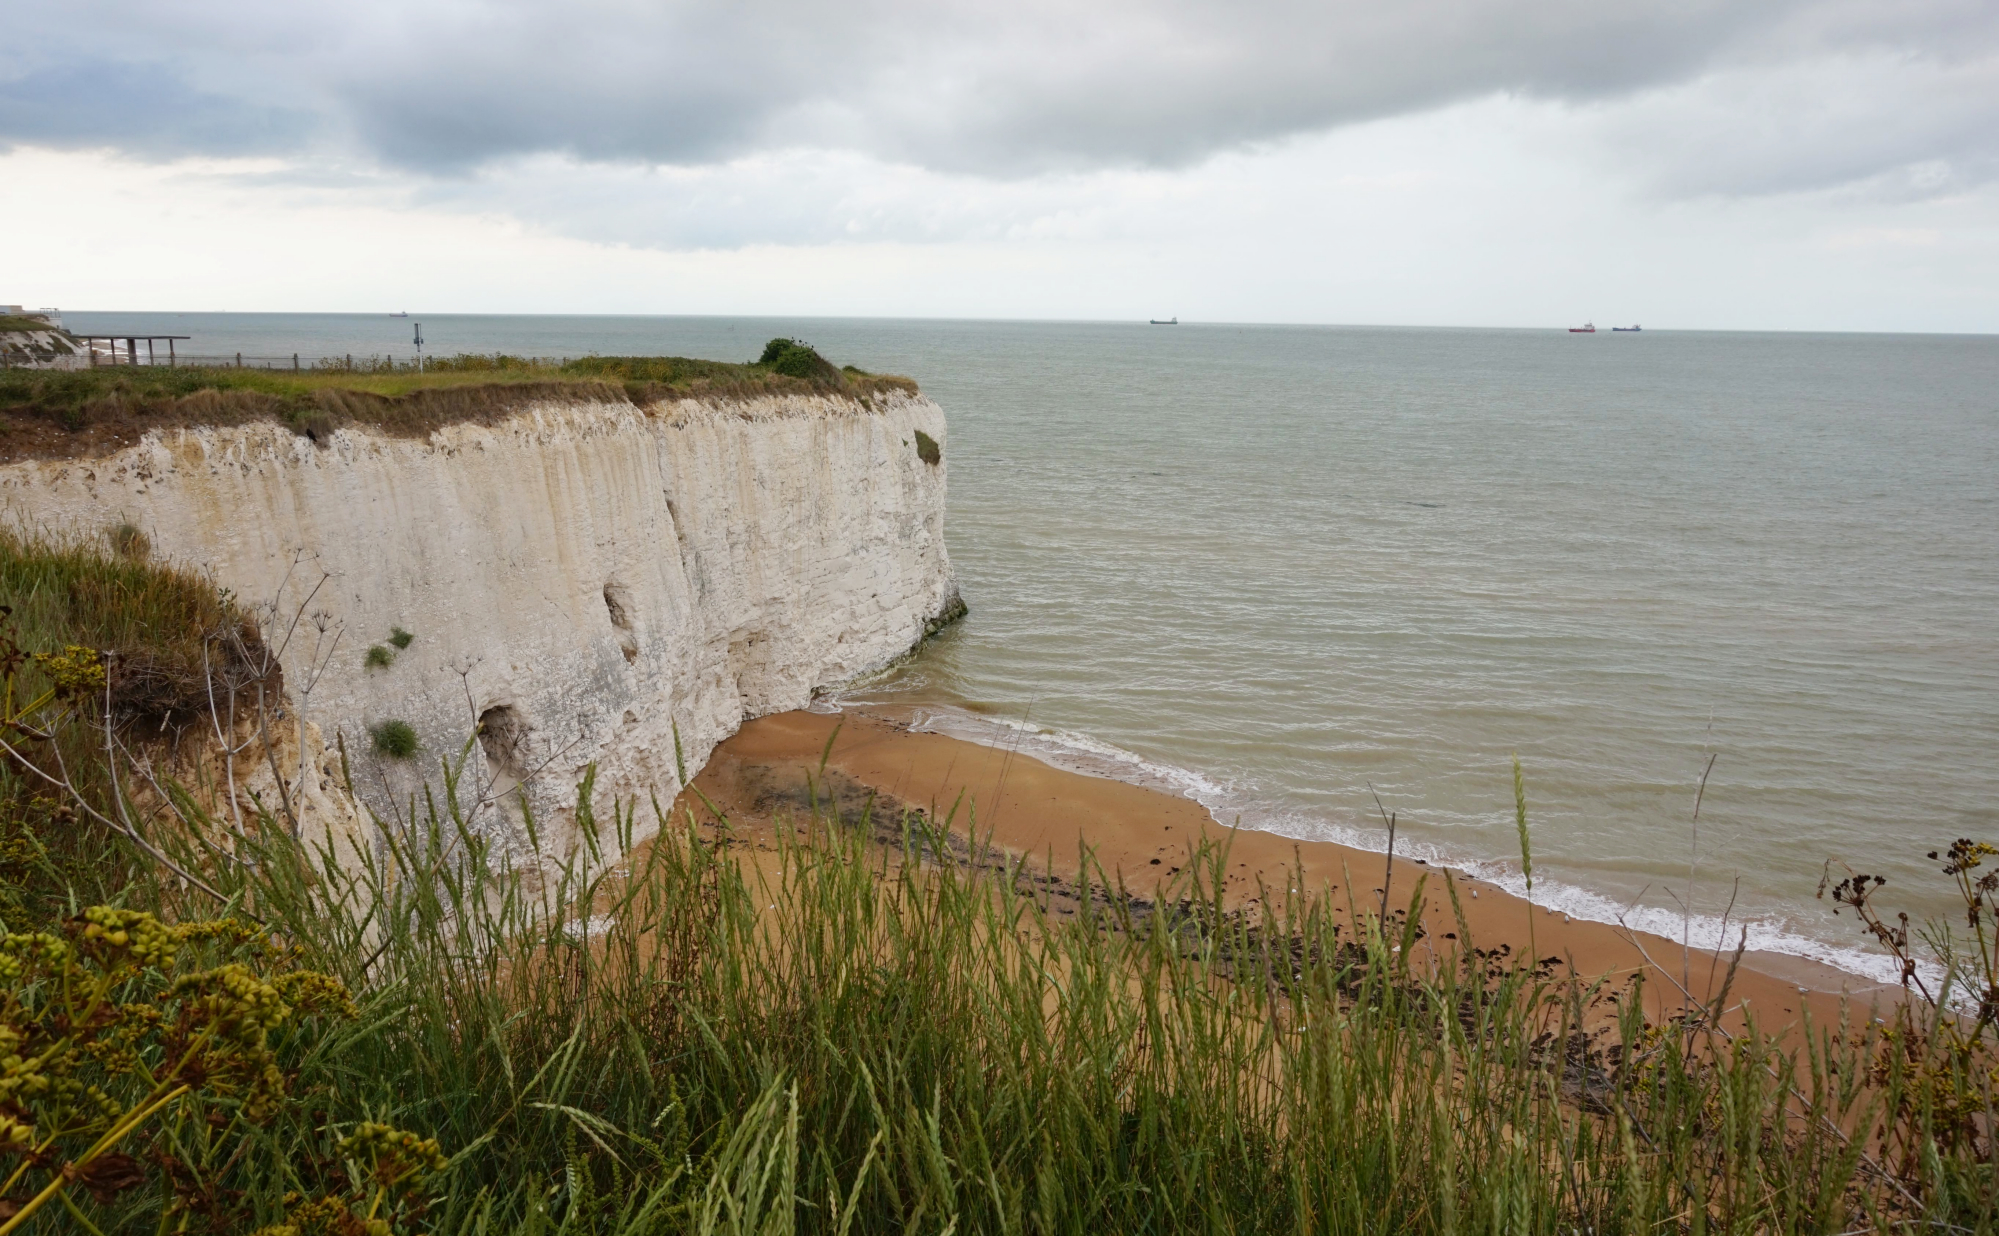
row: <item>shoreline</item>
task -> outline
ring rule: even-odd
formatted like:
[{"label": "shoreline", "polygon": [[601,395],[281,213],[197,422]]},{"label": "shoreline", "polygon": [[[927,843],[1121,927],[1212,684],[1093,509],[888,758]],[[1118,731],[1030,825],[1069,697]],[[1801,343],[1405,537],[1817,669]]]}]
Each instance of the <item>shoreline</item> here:
[{"label": "shoreline", "polygon": [[[767,830],[781,814],[800,811],[807,776],[821,766],[851,795],[872,796],[924,811],[939,822],[952,815],[952,833],[989,841],[1066,879],[1076,876],[1085,845],[1106,875],[1142,898],[1176,875],[1199,841],[1228,846],[1224,902],[1229,909],[1253,908],[1297,879],[1305,893],[1328,893],[1343,913],[1406,909],[1419,880],[1424,880],[1426,946],[1442,953],[1457,939],[1458,926],[1441,880],[1447,869],[1406,857],[1390,866],[1386,855],[1325,841],[1306,841],[1222,824],[1198,801],[1152,788],[1058,767],[1016,750],[914,728],[907,710],[869,704],[833,712],[793,711],[751,720],[718,747],[693,783],[739,826]],[[1722,981],[1729,957],[1696,950],[1683,960],[1680,941],[1571,917],[1547,906],[1533,906],[1490,880],[1452,870],[1471,941],[1479,948],[1509,947],[1520,956],[1531,939],[1540,958],[1558,958],[1576,976],[1620,984],[1645,971],[1648,1016],[1669,1016],[1683,1004],[1680,978],[1698,1001]],[[1899,1000],[1900,990],[1813,960],[1782,953],[1746,951],[1729,996],[1733,1020],[1752,1008],[1766,1030],[1795,1021],[1808,1010],[1817,1025],[1844,1022],[1873,1002]]]},{"label": "shoreline", "polygon": [[[1300,822],[1288,811],[1269,812],[1264,804],[1244,804],[1234,789],[1195,769],[1153,759],[1082,734],[1033,726],[969,708],[929,702],[911,704],[865,693],[835,701],[844,710],[909,721],[918,732],[939,733],[978,745],[999,744],[1069,772],[1124,782],[1200,803],[1223,828],[1232,820],[1243,828],[1299,841],[1324,842],[1386,861],[1386,829],[1371,820],[1364,826],[1340,826],[1315,818]],[[1748,928],[1749,956],[1762,958],[1764,967],[1795,975],[1806,985],[1899,988],[1892,959],[1868,947],[1859,933],[1843,941],[1802,933],[1763,914],[1736,916],[1731,905],[1725,913],[1697,912],[1691,919],[1692,949],[1732,949],[1743,927]],[[1573,877],[1551,879],[1537,873],[1534,902],[1580,920],[1615,928],[1621,920],[1632,929],[1671,941],[1676,951],[1687,924],[1678,911],[1658,904],[1627,904]],[[1444,850],[1436,840],[1404,836],[1395,845],[1397,863],[1417,859],[1434,869],[1451,869],[1459,878],[1497,885],[1515,898],[1526,899],[1518,858],[1466,856]],[[1510,809],[1503,826],[1509,842],[1513,831]]]}]

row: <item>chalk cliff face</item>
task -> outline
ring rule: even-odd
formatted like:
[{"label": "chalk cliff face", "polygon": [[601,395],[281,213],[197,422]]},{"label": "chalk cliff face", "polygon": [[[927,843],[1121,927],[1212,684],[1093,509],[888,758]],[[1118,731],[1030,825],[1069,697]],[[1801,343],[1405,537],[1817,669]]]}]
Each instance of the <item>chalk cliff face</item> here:
[{"label": "chalk cliff face", "polygon": [[[498,800],[520,783],[557,848],[586,767],[596,764],[600,814],[611,797],[667,800],[679,789],[673,741],[677,726],[689,776],[744,718],[805,705],[817,692],[908,652],[936,620],[961,612],[943,539],[945,464],[919,458],[919,433],[944,443],[944,414],[927,398],[894,394],[868,401],[781,395],[724,402],[537,404],[497,424],[454,423],[418,439],[340,428],[321,445],[274,424],[153,431],[140,444],[103,459],[16,462],[0,468],[0,495],[14,520],[87,533],[126,521],[146,532],[157,555],[206,568],[244,602],[277,601],[280,619],[304,615],[284,654],[288,692],[299,718],[345,740],[356,790],[386,817],[479,728],[466,779],[493,801],[487,825],[505,830],[519,813]],[[423,743],[417,757],[397,760],[374,751],[369,730],[390,719],[408,722]],[[368,664],[375,645],[395,653],[391,665]],[[395,627],[415,637],[395,652]]]}]

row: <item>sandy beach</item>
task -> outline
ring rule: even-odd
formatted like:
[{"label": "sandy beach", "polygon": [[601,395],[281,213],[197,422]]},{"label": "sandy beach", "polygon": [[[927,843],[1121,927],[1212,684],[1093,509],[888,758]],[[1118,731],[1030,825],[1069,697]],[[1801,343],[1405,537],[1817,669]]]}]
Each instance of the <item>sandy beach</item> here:
[{"label": "sandy beach", "polygon": [[[752,838],[807,813],[809,775],[823,801],[832,794],[850,818],[872,797],[877,820],[912,807],[952,824],[954,835],[983,839],[1067,881],[1076,878],[1086,848],[1106,876],[1142,898],[1178,875],[1202,841],[1227,848],[1226,903],[1239,910],[1282,899],[1291,880],[1305,894],[1329,897],[1342,913],[1405,909],[1423,879],[1425,947],[1447,955],[1461,940],[1442,869],[1405,859],[1390,866],[1384,854],[1224,826],[1193,800],[1126,783],[1060,769],[1003,747],[911,730],[909,720],[883,708],[830,713],[794,711],[752,720],[717,750],[694,784],[740,835]],[[1488,882],[1451,872],[1472,945],[1526,955],[1530,941],[1540,957],[1561,959],[1560,971],[1621,987],[1643,969],[1650,1015],[1671,1015],[1682,1004],[1681,985],[1703,1002],[1720,985],[1729,961],[1698,950],[1685,957],[1680,942],[1535,907]],[[1827,966],[1785,954],[1747,952],[1728,996],[1729,1020],[1738,1024],[1747,1011],[1767,1030],[1795,1022],[1806,1007],[1817,1024],[1831,1024],[1899,994]],[[705,814],[696,795],[681,800]]]}]

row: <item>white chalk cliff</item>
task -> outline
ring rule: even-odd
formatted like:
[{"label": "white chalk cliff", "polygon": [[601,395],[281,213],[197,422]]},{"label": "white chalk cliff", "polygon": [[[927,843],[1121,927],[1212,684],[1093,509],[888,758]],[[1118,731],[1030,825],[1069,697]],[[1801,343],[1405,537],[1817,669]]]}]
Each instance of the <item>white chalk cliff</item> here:
[{"label": "white chalk cliff", "polygon": [[77,370],[88,367],[90,359],[86,346],[59,327],[51,326],[46,329],[0,328],[0,367],[35,369]]},{"label": "white chalk cliff", "polygon": [[[961,612],[943,537],[946,465],[919,457],[919,433],[944,443],[944,413],[928,398],[894,393],[867,401],[779,395],[727,401],[538,403],[496,424],[452,423],[420,439],[343,427],[317,443],[277,424],[153,430],[137,445],[100,459],[28,460],[0,466],[0,498],[15,522],[86,534],[128,521],[147,534],[157,557],[202,568],[247,603],[276,599],[287,617],[325,576],[285,654],[286,682],[299,719],[346,740],[356,791],[385,817],[485,722],[471,757],[473,776],[507,787],[520,779],[558,846],[580,781],[594,763],[602,815],[611,798],[668,801],[679,788],[673,743],[676,725],[690,775],[745,718],[806,705],[816,693],[905,654],[937,623]],[[400,761],[372,750],[370,728],[394,719],[409,723],[423,742],[418,757]],[[399,627],[415,636],[387,667],[369,667],[366,654]],[[310,693],[315,644],[340,640]]]}]

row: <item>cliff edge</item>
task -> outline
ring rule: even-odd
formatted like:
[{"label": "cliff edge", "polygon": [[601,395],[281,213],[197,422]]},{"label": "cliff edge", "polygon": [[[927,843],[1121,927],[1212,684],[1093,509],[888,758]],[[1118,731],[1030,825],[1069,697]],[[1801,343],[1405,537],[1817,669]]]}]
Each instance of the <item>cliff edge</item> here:
[{"label": "cliff edge", "polygon": [[244,604],[268,604],[289,633],[282,660],[294,720],[344,745],[355,789],[383,819],[395,819],[476,732],[461,795],[487,822],[523,843],[521,803],[533,811],[544,850],[571,845],[575,792],[593,764],[599,802],[639,800],[641,830],[680,787],[675,733],[689,777],[744,719],[806,705],[816,693],[897,658],[962,610],[944,542],[946,428],[941,408],[913,391],[625,397],[604,385],[591,394],[517,400],[503,418],[441,424],[420,437],[355,423],[306,434],[278,422],[152,426],[134,443],[95,458],[27,458],[0,465],[0,503],[17,526],[89,535],[128,523],[143,533],[157,556],[204,569]]}]

